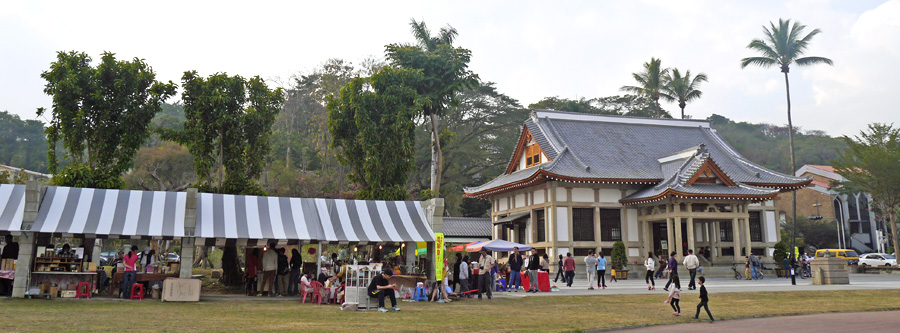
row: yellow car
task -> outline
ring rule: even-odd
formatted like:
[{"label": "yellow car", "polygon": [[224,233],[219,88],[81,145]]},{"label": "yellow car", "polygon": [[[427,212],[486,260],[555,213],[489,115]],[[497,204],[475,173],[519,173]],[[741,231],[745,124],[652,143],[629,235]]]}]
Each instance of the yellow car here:
[{"label": "yellow car", "polygon": [[857,252],[853,250],[841,249],[818,249],[815,254],[815,259],[829,257],[834,257],[848,260],[848,265],[857,264],[859,260],[859,256]]}]

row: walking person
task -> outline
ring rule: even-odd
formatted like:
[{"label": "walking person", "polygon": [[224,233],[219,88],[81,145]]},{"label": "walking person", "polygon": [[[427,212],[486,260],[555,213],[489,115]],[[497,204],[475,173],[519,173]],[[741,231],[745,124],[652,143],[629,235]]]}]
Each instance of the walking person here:
[{"label": "walking person", "polygon": [[460,281],[460,268],[462,261],[462,257],[461,253],[456,252],[456,260],[453,265],[451,284],[451,290],[456,290],[456,286]]},{"label": "walking person", "polygon": [[597,267],[597,287],[604,289],[606,288],[605,281],[605,275],[607,263],[608,263],[604,256],[601,250],[599,254],[599,258],[597,259],[598,263],[596,269]]},{"label": "walking person", "polygon": [[478,263],[479,269],[479,279],[478,286],[479,284],[478,299],[482,299],[482,293],[486,293],[489,300],[492,299],[493,278],[492,271],[496,264],[493,258],[489,255],[485,249],[481,249],[481,256]]},{"label": "walking person", "polygon": [[286,249],[282,247],[282,248],[277,249],[278,256],[277,259],[277,275],[276,296],[283,297],[287,294],[288,290],[290,271],[289,262],[288,258],[285,253]]},{"label": "walking person", "polygon": [[587,280],[589,284],[588,290],[594,290],[592,282],[595,273],[597,269],[598,261],[593,250],[591,250],[584,260],[586,266]]},{"label": "walking person", "polygon": [[684,259],[683,263],[686,269],[688,269],[690,278],[688,290],[695,290],[696,288],[695,280],[698,266],[699,268],[699,260],[696,255],[693,254],[693,250],[689,249],[688,254]]},{"label": "walking person", "polygon": [[674,281],[675,288],[680,290],[680,282],[677,271],[678,265],[676,258],[677,252],[673,251],[670,255],[667,266],[667,270],[669,277],[668,281],[663,290],[669,291],[669,287]]},{"label": "walking person", "polygon": [[657,279],[661,279],[666,270],[667,264],[667,260],[664,255],[660,255],[659,258],[659,268],[656,273],[655,278]]},{"label": "walking person", "polygon": [[536,248],[531,248],[531,254],[529,258],[529,262],[527,268],[527,273],[529,278],[530,284],[528,292],[536,293],[539,291],[538,284],[538,271],[541,267],[541,259],[537,252]]},{"label": "walking person", "polygon": [[470,290],[468,280],[469,282],[469,268],[467,262],[462,257],[460,253],[457,253],[457,257],[459,262],[458,276],[457,278],[459,283],[460,289],[460,295],[466,296],[464,293]]},{"label": "walking person", "polygon": [[680,305],[680,288],[676,287],[671,290],[665,303],[669,303],[673,310],[674,310],[673,315],[676,316],[681,316]]},{"label": "walking person", "polygon": [[759,267],[761,264],[759,261],[758,257],[751,253],[749,258],[750,262],[751,274],[752,279],[755,280],[759,279],[760,275],[759,272]]},{"label": "walking person", "polygon": [[655,259],[654,261],[654,256],[651,251],[648,254],[648,258],[646,259],[644,264],[647,271],[645,278],[645,283],[646,281],[649,290],[655,290],[655,283],[653,275],[656,268]]},{"label": "walking person", "polygon": [[749,257],[745,259],[745,279],[747,280],[751,280],[751,271],[750,273],[751,267],[750,259]]},{"label": "walking person", "polygon": [[564,266],[565,274],[564,278],[566,279],[567,285],[569,287],[571,287],[573,283],[575,272],[575,261],[570,251],[564,261]]},{"label": "walking person", "polygon": [[554,283],[556,283],[559,278],[562,277],[565,283],[564,263],[564,259],[562,254],[558,254],[558,265],[557,274],[555,278],[554,279]]},{"label": "walking person", "polygon": [[700,313],[701,307],[704,308],[710,319],[710,322],[715,322],[708,307],[708,293],[705,287],[705,277],[699,277],[700,291],[700,302],[697,306],[697,311],[693,319],[699,319],[699,315]]},{"label": "walking person", "polygon": [[257,296],[257,278],[259,262],[258,255],[259,250],[255,247],[249,256],[246,257],[245,267],[246,273],[246,288],[245,286],[247,296]]},{"label": "walking person", "polygon": [[521,278],[521,270],[523,266],[523,261],[519,251],[518,247],[513,247],[513,254],[509,256],[508,265],[510,270],[509,275],[509,281],[507,287],[507,292],[511,292],[514,285],[515,287],[515,292],[517,292],[522,283]]}]

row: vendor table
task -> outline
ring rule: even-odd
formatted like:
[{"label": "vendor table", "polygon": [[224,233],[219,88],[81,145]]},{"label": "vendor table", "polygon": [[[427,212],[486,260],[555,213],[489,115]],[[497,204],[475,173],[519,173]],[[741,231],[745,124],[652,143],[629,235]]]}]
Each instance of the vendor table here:
[{"label": "vendor table", "polygon": [[[179,278],[179,273],[143,273],[139,272],[136,274],[135,281],[137,283],[143,282],[158,281],[162,281],[170,277]],[[120,272],[116,272],[113,277],[112,282],[109,289],[109,296],[113,296],[118,289],[119,289],[118,285],[123,281],[124,277],[124,273]]]},{"label": "vendor table", "polygon": [[394,275],[389,279],[389,283],[395,283],[399,286],[402,286],[410,289],[415,288],[418,282],[424,282],[428,279],[425,275]]},{"label": "vendor table", "polygon": [[[75,284],[78,282],[90,282],[93,286],[97,286],[95,279],[97,272],[73,272],[51,271],[33,271],[31,274],[30,285],[35,286],[44,282],[50,282],[59,285],[68,285]],[[68,289],[75,289],[71,287]]]}]

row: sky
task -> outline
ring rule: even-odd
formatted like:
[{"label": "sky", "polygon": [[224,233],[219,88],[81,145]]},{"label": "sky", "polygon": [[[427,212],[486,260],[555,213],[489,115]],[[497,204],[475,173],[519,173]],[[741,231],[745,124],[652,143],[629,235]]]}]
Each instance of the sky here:
[{"label": "sky", "polygon": [[[308,72],[330,58],[339,58],[358,63],[368,57],[382,57],[386,44],[415,42],[409,30],[410,19],[424,20],[433,31],[449,24],[460,32],[455,45],[472,50],[471,69],[485,81],[495,82],[499,91],[520,101],[525,106],[548,96],[577,99],[618,95],[620,86],[634,84],[631,73],[638,72],[651,57],[661,58],[663,66],[706,73],[710,81],[702,85],[703,98],[687,105],[686,113],[697,119],[717,114],[742,122],[787,124],[784,78],[779,69],[740,68],[740,58],[758,55],[745,47],[753,38],[762,38],[762,26],[784,17],[823,31],[814,38],[806,55],[829,57],[835,66],[792,67],[790,75],[793,122],[804,130],[824,130],[830,135],[854,135],[873,122],[900,124],[900,93],[892,78],[900,75],[900,0],[687,1],[208,1],[31,1],[7,0],[0,2],[0,109],[34,120],[37,107],[51,108],[51,98],[43,93],[44,81],[39,77],[55,59],[57,50],[85,51],[98,62],[102,51],[116,52],[118,59],[142,58],[153,67],[159,80],[179,83],[183,71],[196,70],[203,76],[219,72],[262,77],[279,86],[294,74]],[[675,103],[662,103],[674,115],[678,109]]]}]

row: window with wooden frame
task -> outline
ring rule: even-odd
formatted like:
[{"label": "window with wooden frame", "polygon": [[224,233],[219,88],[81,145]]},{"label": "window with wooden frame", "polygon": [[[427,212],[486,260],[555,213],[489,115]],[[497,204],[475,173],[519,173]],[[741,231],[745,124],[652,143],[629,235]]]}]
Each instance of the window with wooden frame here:
[{"label": "window with wooden frame", "polygon": [[537,165],[541,163],[541,155],[542,151],[537,144],[530,144],[532,145],[526,146],[525,150],[526,168],[531,167]]},{"label": "window with wooden frame", "polygon": [[545,209],[534,210],[534,216],[535,216],[537,236],[536,235],[537,242],[542,242],[546,241],[546,232]]},{"label": "window with wooden frame", "polygon": [[750,231],[751,241],[756,242],[762,242],[762,230],[761,215],[759,211],[749,211],[749,225]]},{"label": "window with wooden frame", "polygon": [[720,240],[725,242],[729,242],[733,241],[733,229],[732,222],[730,221],[722,221],[719,223],[720,227]]},{"label": "window with wooden frame", "polygon": [[573,235],[574,241],[595,241],[594,232],[594,208],[572,208],[573,226]]},{"label": "window with wooden frame", "polygon": [[620,209],[600,209],[600,215],[601,241],[622,241],[621,214]]}]

